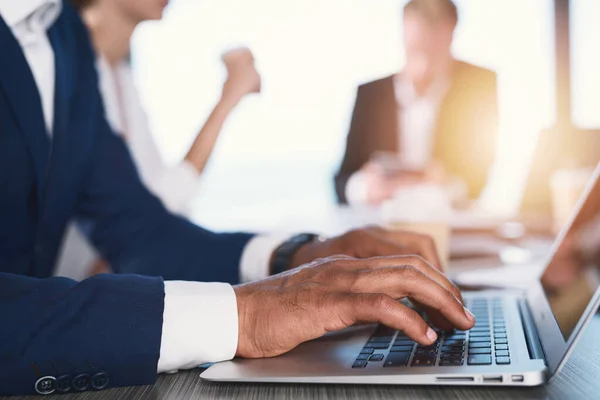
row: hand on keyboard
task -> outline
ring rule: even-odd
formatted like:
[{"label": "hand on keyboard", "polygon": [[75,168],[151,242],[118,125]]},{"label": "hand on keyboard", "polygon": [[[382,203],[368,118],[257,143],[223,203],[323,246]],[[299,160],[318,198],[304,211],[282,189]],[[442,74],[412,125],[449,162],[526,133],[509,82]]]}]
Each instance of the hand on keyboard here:
[{"label": "hand on keyboard", "polygon": [[418,345],[403,333],[383,325],[379,325],[362,349],[352,364],[352,368],[361,369],[371,366],[387,367],[392,368],[397,367],[453,367],[466,365],[475,366],[493,365],[494,359],[497,365],[509,365],[511,361],[502,301],[499,297],[490,302],[485,298],[475,298],[470,301],[469,306],[478,321],[470,331],[440,332],[439,339],[433,344],[428,346]]},{"label": "hand on keyboard", "polygon": [[287,352],[303,342],[317,338],[331,331],[341,330],[358,322],[379,322],[397,330],[401,330],[410,338],[426,346],[435,342],[438,336],[417,312],[400,303],[397,299],[408,298],[425,306],[426,311],[454,327],[465,330],[472,327],[475,322],[473,315],[463,307],[458,289],[441,273],[419,257],[413,256],[382,257],[366,259],[357,259],[345,256],[336,256],[318,260],[299,268],[259,281],[234,287],[238,304],[239,325],[238,356],[252,358],[275,356]]}]

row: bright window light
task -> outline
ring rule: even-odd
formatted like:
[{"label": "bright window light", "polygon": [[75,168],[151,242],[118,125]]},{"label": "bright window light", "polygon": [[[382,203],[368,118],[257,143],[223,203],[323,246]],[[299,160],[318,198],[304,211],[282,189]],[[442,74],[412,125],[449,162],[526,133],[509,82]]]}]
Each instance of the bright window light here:
[{"label": "bright window light", "polygon": [[[255,54],[258,68],[263,76],[263,94],[243,100],[227,123],[203,179],[203,186],[196,205],[195,220],[215,229],[251,228],[276,226],[278,221],[300,210],[331,207],[334,203],[333,176],[342,155],[357,85],[398,71],[402,65],[400,0],[178,0],[172,2],[163,21],[147,24],[139,29],[134,38],[133,60],[134,70],[155,138],[166,161],[175,163],[183,157],[198,129],[217,100],[224,77],[220,61],[220,54],[233,46],[248,45]],[[502,136],[498,150],[498,162],[483,202],[485,209],[500,213],[513,212],[519,200],[525,167],[540,129],[552,124],[555,118],[552,0],[459,0],[460,19],[454,50],[457,57],[496,70],[499,75]]]}]

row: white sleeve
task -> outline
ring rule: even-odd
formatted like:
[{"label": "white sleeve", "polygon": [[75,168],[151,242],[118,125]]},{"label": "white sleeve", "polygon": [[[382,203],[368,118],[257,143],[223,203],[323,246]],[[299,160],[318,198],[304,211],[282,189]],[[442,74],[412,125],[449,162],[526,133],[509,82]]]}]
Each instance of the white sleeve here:
[{"label": "white sleeve", "polygon": [[368,193],[366,177],[363,171],[359,171],[352,174],[348,180],[345,189],[345,193],[347,201],[349,205],[364,205],[368,203]]},{"label": "white sleeve", "polygon": [[[153,194],[157,196],[170,211],[182,215],[188,215],[190,204],[198,192],[201,181],[201,175],[193,165],[185,160],[179,164],[174,166],[165,165],[158,147],[151,133],[148,118],[143,108],[129,68],[125,65],[118,66],[113,75],[107,62],[101,59],[99,66],[99,71],[101,75],[101,86],[108,120],[115,131],[123,135],[141,178],[144,183]],[[123,102],[119,102],[117,87],[121,90]],[[120,87],[113,76],[119,76]]]},{"label": "white sleeve", "polygon": [[160,355],[157,368],[158,373],[171,372],[181,369],[191,369],[205,363],[229,360],[235,356],[238,340],[238,316],[236,295],[231,285],[223,283],[208,283],[173,281],[167,281],[165,285],[165,293],[162,335],[160,350]]},{"label": "white sleeve", "polygon": [[270,235],[262,235],[256,236],[249,241],[244,249],[240,263],[240,282],[248,282],[258,280],[269,276],[270,261],[273,253],[281,244],[293,237],[289,234],[274,234]]},{"label": "white sleeve", "polygon": [[173,167],[163,167],[163,170],[152,177],[147,177],[147,184],[149,188],[163,203],[171,212],[186,216],[189,215],[191,202],[196,196],[199,191],[202,179],[201,175],[195,167],[185,160],[178,165]]}]

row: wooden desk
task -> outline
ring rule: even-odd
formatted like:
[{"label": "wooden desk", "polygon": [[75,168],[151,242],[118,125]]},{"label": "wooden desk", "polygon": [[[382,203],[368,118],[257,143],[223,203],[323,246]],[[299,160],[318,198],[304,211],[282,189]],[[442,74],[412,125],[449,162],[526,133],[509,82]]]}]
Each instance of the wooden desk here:
[{"label": "wooden desk", "polygon": [[221,384],[205,382],[199,378],[200,370],[194,370],[171,375],[162,375],[155,386],[112,389],[93,393],[84,393],[79,395],[14,397],[9,399],[31,400],[43,398],[54,399],[104,400],[123,399],[258,399],[354,399],[358,400],[369,399],[445,399],[512,399],[552,399],[559,400],[596,399],[600,397],[600,315],[594,321],[585,333],[574,354],[562,372],[551,382],[544,386],[533,388],[494,388],[472,387],[467,388],[445,387],[359,386],[331,385],[239,384]]}]

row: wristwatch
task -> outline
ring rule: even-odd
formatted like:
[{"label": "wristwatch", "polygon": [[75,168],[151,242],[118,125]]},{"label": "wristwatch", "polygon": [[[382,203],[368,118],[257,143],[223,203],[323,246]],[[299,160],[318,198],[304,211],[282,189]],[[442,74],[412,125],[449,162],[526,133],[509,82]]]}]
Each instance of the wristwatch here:
[{"label": "wristwatch", "polygon": [[271,275],[275,275],[285,271],[290,267],[293,257],[301,247],[309,243],[319,240],[320,236],[315,234],[307,233],[303,233],[294,236],[282,244],[274,251],[272,261],[270,267]]}]

